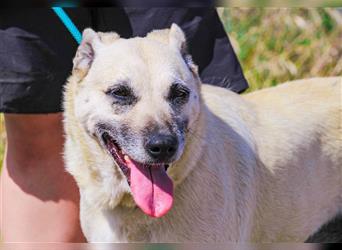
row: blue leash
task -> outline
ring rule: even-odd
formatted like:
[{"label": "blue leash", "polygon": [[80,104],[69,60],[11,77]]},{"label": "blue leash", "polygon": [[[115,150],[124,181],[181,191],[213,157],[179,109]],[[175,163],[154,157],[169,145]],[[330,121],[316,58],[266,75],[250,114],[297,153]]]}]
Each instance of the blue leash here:
[{"label": "blue leash", "polygon": [[78,44],[80,44],[82,39],[82,36],[80,32],[76,26],[65,11],[64,11],[62,7],[52,7],[52,9],[62,22],[71,34]]}]

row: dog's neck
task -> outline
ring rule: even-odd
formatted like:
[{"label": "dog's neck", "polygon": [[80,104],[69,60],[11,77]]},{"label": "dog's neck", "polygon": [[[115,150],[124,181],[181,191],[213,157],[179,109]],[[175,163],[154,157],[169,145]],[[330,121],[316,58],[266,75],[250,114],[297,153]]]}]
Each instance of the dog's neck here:
[{"label": "dog's neck", "polygon": [[[204,147],[201,147],[205,144],[208,133],[202,133],[207,130],[207,125],[206,121],[207,117],[206,107],[205,104],[201,103],[201,109],[197,118],[195,122],[195,126],[187,131],[186,143],[183,154],[179,160],[175,164],[171,165],[169,173],[173,180],[175,186],[176,186],[183,182],[190,173],[194,168],[199,159],[203,153]],[[192,153],[196,151],[196,154]]]}]

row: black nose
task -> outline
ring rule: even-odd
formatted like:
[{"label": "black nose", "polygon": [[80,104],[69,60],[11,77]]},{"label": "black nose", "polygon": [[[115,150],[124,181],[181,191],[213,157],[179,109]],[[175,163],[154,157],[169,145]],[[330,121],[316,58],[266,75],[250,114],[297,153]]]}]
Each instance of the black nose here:
[{"label": "black nose", "polygon": [[178,141],[176,137],[171,135],[166,135],[158,134],[153,136],[147,141],[146,145],[146,149],[148,153],[152,158],[161,162],[165,162],[174,156],[177,150],[178,145]]}]

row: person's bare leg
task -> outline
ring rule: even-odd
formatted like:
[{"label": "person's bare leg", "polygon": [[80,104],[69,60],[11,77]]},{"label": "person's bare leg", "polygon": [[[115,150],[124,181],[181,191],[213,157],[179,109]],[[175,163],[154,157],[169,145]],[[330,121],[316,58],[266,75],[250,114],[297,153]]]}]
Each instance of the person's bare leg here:
[{"label": "person's bare leg", "polygon": [[63,140],[62,118],[61,114],[38,115],[15,115],[5,114],[5,123],[8,141],[2,170],[0,191],[2,196],[1,213],[1,233],[4,242],[83,242],[84,238],[81,232],[79,220],[79,194],[76,184],[71,176],[65,171],[62,158]]}]

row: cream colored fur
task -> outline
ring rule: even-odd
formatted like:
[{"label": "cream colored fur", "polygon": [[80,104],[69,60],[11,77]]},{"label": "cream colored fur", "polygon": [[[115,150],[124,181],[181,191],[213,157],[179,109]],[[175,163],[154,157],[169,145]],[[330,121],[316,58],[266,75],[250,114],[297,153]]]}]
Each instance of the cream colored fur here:
[{"label": "cream colored fur", "polygon": [[[82,103],[80,97],[97,88],[102,88],[109,76],[115,76],[118,63],[128,60],[132,66],[139,68],[141,57],[148,61],[156,60],[158,65],[171,64],[181,68],[183,73],[190,71],[178,59],[171,57],[176,50],[159,47],[158,43],[163,44],[172,43],[172,39],[168,40],[169,30],[151,33],[149,38],[123,40],[114,35],[113,41],[106,36],[104,47],[94,49],[100,63],[87,67],[76,68],[68,82],[65,94],[65,130],[66,134],[65,157],[67,169],[75,178],[80,188],[81,200],[80,218],[85,237],[91,242],[214,242],[247,241],[259,242],[304,241],[322,225],[342,211],[341,166],[342,162],[341,147],[341,77],[307,79],[281,84],[275,87],[240,96],[226,89],[203,84],[200,90],[191,85],[193,90],[202,92],[200,101],[193,113],[189,111],[189,117],[193,119],[181,158],[167,170],[174,182],[175,188],[174,206],[168,214],[158,219],[148,217],[135,206],[129,192],[129,187],[111,158],[85,129],[92,120],[82,120],[81,117],[92,117],[109,115],[112,111],[99,96],[89,94],[90,102],[96,99],[96,105],[88,109],[88,104]],[[170,68],[166,67],[155,73],[152,66],[149,71],[136,76],[142,78],[158,76],[162,78]],[[177,27],[173,27],[174,48],[179,48],[178,40],[183,40]],[[98,85],[91,85],[87,91],[83,90],[95,76],[102,79]],[[158,105],[145,106],[143,112],[159,112]],[[113,57],[114,50],[118,45],[124,57]],[[128,74],[138,74],[138,69]],[[152,81],[143,84],[157,84]],[[149,91],[147,86],[143,91]]]}]

